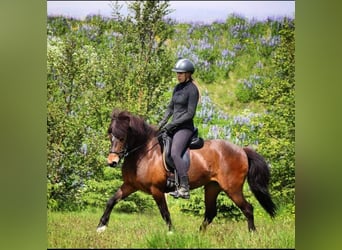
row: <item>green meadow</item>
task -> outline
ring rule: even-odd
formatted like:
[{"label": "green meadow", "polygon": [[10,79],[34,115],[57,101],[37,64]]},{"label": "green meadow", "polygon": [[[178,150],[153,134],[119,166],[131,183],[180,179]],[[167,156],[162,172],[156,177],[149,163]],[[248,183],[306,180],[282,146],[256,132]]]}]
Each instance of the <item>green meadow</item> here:
[{"label": "green meadow", "polygon": [[158,211],[130,214],[120,213],[113,211],[111,217],[107,230],[102,233],[96,233],[96,227],[99,219],[102,214],[103,210],[91,210],[79,212],[48,212],[48,248],[145,248],[149,249],[154,248],[165,248],[169,249],[176,248],[274,248],[278,249],[285,248],[295,248],[295,220],[294,215],[279,215],[273,220],[267,217],[255,218],[257,232],[249,232],[247,228],[247,222],[244,220],[237,222],[224,219],[214,219],[205,232],[200,232],[199,227],[202,221],[202,217],[198,216],[191,216],[176,212],[170,212],[174,227],[172,233],[168,232],[167,228]]}]

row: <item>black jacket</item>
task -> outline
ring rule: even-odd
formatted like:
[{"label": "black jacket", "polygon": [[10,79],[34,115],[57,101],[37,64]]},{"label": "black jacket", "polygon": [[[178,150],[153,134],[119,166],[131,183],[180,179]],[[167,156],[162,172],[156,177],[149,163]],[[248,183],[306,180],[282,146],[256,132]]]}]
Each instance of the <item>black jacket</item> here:
[{"label": "black jacket", "polygon": [[194,126],[193,119],[195,115],[197,106],[199,99],[199,92],[196,85],[191,81],[184,83],[180,83],[176,85],[173,91],[172,97],[170,102],[165,113],[164,117],[160,123],[160,127],[163,127],[167,122],[172,115],[172,121],[164,127],[168,130],[173,133],[178,130],[186,128],[194,131]]}]

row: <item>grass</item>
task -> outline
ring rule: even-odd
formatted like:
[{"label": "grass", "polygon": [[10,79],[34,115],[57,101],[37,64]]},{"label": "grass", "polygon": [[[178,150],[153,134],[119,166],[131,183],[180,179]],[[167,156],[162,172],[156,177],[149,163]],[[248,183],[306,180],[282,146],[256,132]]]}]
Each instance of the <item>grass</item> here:
[{"label": "grass", "polygon": [[112,213],[108,228],[104,233],[100,234],[96,233],[96,227],[103,211],[101,210],[91,210],[93,211],[70,212],[48,212],[47,216],[48,226],[48,248],[162,248],[270,248],[295,248],[295,240],[294,230],[295,226],[294,219],[294,215],[280,216],[273,220],[266,218],[256,218],[255,223],[258,231],[252,233],[248,232],[246,221],[236,222],[216,218],[210,226],[204,234],[198,230],[203,218],[187,215],[177,212],[171,212],[172,220],[175,227],[174,231],[170,234],[158,211],[148,212],[150,213],[127,214],[119,213],[114,210]]},{"label": "grass", "polygon": [[238,101],[235,95],[235,90],[237,86],[237,80],[235,74],[231,72],[229,79],[218,79],[214,82],[207,84],[203,83],[199,78],[199,83],[201,91],[208,91],[209,96],[215,105],[221,110],[228,114],[232,115],[236,115],[240,114],[242,110],[247,109],[255,113],[260,113],[264,111],[265,107],[260,103],[256,101],[252,101],[247,103],[242,103]]}]

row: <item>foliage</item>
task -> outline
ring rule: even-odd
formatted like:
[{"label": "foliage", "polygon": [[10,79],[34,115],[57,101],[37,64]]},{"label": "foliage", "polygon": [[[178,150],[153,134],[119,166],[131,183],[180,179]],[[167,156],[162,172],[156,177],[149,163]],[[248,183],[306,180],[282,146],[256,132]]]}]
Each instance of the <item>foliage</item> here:
[{"label": "foliage", "polygon": [[266,81],[258,90],[260,96],[267,107],[267,112],[262,118],[264,126],[260,131],[260,148],[264,154],[272,164],[272,177],[273,189],[277,191],[276,195],[279,201],[294,204],[295,160],[295,97],[294,93],[295,89],[295,81],[294,77],[295,69],[295,59],[294,24],[291,20],[287,20],[284,27],[279,33],[281,37],[281,45],[276,49],[273,61],[273,65],[275,74]]},{"label": "foliage", "polygon": [[[251,75],[255,83],[248,85],[248,91],[237,88],[236,91],[240,101],[247,102],[254,100],[259,100],[266,108],[265,112],[259,113],[254,113],[247,109],[243,110],[239,115],[231,116],[225,114],[215,105],[205,91],[202,97],[196,120],[196,124],[200,124],[200,134],[206,138],[222,138],[233,141],[234,143],[242,146],[250,145],[257,149],[265,158],[272,168],[271,171],[271,189],[278,205],[288,207],[290,212],[294,212],[294,191],[295,175],[294,166],[295,162],[294,157],[295,128],[294,123],[295,119],[294,100],[294,35],[294,27],[293,20],[284,19],[284,23],[278,27],[280,42],[278,47],[273,51],[270,64],[267,71],[262,74],[262,67],[253,68],[253,72],[259,72],[260,74]],[[200,203],[191,201],[183,210],[186,211],[193,209],[195,214],[204,207]],[[234,208],[229,200],[227,204],[221,202],[219,196],[218,201],[218,210],[224,211]],[[239,219],[239,211],[235,217],[233,211],[223,216]],[[275,73],[267,74],[268,71]],[[247,86],[244,80],[244,86]]]},{"label": "foliage", "polygon": [[[219,20],[209,25],[201,23],[177,23],[164,17],[170,12],[168,1],[132,1],[129,5],[130,14],[125,17],[120,14],[121,3],[117,0],[113,5],[113,17],[89,16],[84,20],[61,17],[48,17],[47,28],[47,128],[47,193],[48,207],[52,210],[71,210],[89,207],[103,207],[109,198],[122,183],[120,169],[104,169],[106,155],[109,144],[106,133],[110,113],[114,107],[125,109],[145,117],[150,124],[157,124],[165,109],[176,81],[170,72],[177,57],[187,57],[196,64],[195,78],[200,84],[201,96],[195,119],[200,135],[205,139],[223,138],[241,146],[251,145],[270,162],[272,175],[271,189],[277,203],[294,211],[294,120],[294,20],[283,19],[260,21],[248,20],[237,15],[228,16],[226,20]],[[115,206],[116,211],[135,212],[152,209],[154,202],[150,196],[137,192]],[[218,198],[218,216],[238,221],[243,218],[240,212],[223,192]],[[195,215],[202,215],[204,210],[203,189],[191,191],[192,200],[179,206],[181,211]],[[244,193],[250,194],[247,188]]]},{"label": "foliage", "polygon": [[[176,30],[176,35],[174,41],[177,45],[175,52],[180,57],[186,57],[190,59],[195,63],[197,70],[197,76],[205,83],[211,83],[221,78],[230,78],[232,71],[236,73],[238,78],[248,75],[259,78],[259,74],[266,70],[264,65],[270,58],[275,47],[279,44],[280,40],[277,34],[284,23],[279,20],[270,20],[264,22],[253,20],[249,21],[236,15],[231,15],[225,21],[219,20],[211,24],[205,24],[198,22],[179,25]],[[258,73],[256,76],[254,71]]]},{"label": "foliage", "polygon": [[136,16],[121,17],[116,21],[98,16],[89,17],[84,21],[77,21],[60,17],[48,18],[47,84],[48,94],[47,108],[48,138],[47,152],[48,160],[48,207],[56,209],[71,209],[93,201],[83,201],[79,195],[81,190],[89,185],[95,187],[91,180],[101,180],[103,175],[102,167],[105,162],[104,156],[108,147],[106,139],[106,129],[108,125],[110,112],[114,107],[121,108],[130,107],[130,111],[148,116],[155,122],[154,116],[150,115],[159,113],[157,104],[163,101],[164,95],[160,93],[167,92],[171,77],[169,73],[171,65],[174,60],[165,42],[172,34],[169,21],[165,21],[161,18],[167,14],[167,3],[145,1],[147,2],[132,2],[131,7]]}]

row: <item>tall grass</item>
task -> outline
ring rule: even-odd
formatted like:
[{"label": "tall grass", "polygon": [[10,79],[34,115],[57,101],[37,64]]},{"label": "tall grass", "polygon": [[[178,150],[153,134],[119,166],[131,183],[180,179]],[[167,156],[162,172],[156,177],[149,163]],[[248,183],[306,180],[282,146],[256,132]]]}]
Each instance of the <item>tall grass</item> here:
[{"label": "tall grass", "polygon": [[179,212],[175,213],[171,212],[174,229],[172,233],[167,232],[167,228],[158,211],[145,213],[125,214],[113,211],[107,230],[101,234],[96,233],[96,227],[103,210],[92,210],[94,211],[71,212],[48,212],[48,248],[158,248],[270,248],[295,248],[294,222],[295,223],[294,215],[279,216],[273,220],[266,218],[255,218],[257,232],[248,232],[246,221],[235,222],[216,218],[204,233],[199,231],[199,227],[202,221],[203,217],[185,215]]}]

